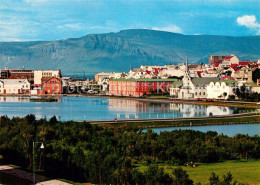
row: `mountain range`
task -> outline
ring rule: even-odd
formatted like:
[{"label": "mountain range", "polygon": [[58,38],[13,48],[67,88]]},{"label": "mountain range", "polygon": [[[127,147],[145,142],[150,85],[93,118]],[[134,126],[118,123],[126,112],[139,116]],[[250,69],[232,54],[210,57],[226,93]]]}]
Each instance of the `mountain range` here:
[{"label": "mountain range", "polygon": [[260,59],[260,36],[251,36],[237,37],[227,36],[205,35],[184,35],[175,33],[142,29],[131,29],[121,31],[117,33],[93,34],[78,38],[72,38],[54,41],[15,42],[0,42],[0,68],[8,67],[10,69],[18,69],[24,67],[26,69],[61,69],[62,74],[84,73],[90,75],[100,72],[128,72],[130,68],[138,67],[141,65],[160,65],[184,63],[187,56],[190,63],[208,63],[208,59],[210,55],[226,55],[235,54],[241,60],[251,60],[255,61]]}]

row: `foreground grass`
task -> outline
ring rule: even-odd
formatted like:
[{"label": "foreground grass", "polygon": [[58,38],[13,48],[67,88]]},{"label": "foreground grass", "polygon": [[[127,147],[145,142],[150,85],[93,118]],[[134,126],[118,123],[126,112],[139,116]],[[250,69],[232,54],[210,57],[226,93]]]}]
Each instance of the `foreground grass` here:
[{"label": "foreground grass", "polygon": [[[247,184],[254,185],[260,184],[260,160],[250,160],[246,161],[227,161],[218,163],[202,164],[195,168],[187,167],[183,167],[183,169],[187,171],[190,177],[195,183],[200,182],[203,184],[209,184],[209,180],[208,180],[212,172],[214,172],[222,178],[222,176],[228,172],[229,172],[233,175],[233,179],[238,181],[238,182]],[[171,173],[172,169],[176,168],[178,166],[159,165],[159,166],[164,168],[166,172]],[[141,165],[137,167],[141,172],[144,172],[147,168],[147,166],[145,166]]]}]

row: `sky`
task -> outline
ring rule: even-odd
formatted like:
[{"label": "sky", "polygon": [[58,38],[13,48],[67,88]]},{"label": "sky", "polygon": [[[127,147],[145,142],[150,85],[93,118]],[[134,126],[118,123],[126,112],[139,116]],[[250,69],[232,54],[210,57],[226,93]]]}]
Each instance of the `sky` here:
[{"label": "sky", "polygon": [[115,32],[126,29],[148,29],[165,31],[179,33],[187,35],[205,35],[251,36],[260,35],[260,0],[0,0],[0,41],[13,41],[56,40],[70,38],[76,38],[84,36],[88,34]]}]

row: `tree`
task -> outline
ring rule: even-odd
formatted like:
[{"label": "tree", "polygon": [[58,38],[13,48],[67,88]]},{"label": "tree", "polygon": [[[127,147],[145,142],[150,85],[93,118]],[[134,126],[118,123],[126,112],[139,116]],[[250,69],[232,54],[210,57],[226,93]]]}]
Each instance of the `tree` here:
[{"label": "tree", "polygon": [[191,185],[193,184],[193,180],[189,178],[189,176],[186,171],[185,171],[180,167],[173,170],[173,175],[175,176],[173,180],[173,184],[180,185],[178,184],[185,185]]},{"label": "tree", "polygon": [[220,176],[216,175],[213,171],[209,179],[209,181],[210,185],[219,185],[220,183],[219,177]]}]

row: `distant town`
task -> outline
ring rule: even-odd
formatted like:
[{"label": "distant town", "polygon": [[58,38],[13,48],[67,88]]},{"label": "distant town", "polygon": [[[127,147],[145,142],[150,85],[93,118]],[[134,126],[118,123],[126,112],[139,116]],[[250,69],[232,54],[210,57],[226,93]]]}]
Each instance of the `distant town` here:
[{"label": "distant town", "polygon": [[9,69],[6,67],[0,71],[0,95],[51,95],[74,94],[93,94],[115,96],[119,96],[142,97],[152,95],[163,95],[178,99],[194,99],[198,100],[203,99],[209,100],[216,99],[230,99],[234,100],[242,96],[240,92],[249,92],[257,97],[260,92],[260,60],[256,61],[240,61],[238,57],[233,54],[229,56],[209,56],[209,60],[208,64],[189,64],[187,59],[185,64],[181,63],[177,65],[151,66],[146,66],[142,65],[138,68],[130,69],[129,73],[107,72],[103,72],[96,74],[94,80],[84,79],[80,80],[69,77],[63,77],[60,70],[39,70],[17,69]]}]

